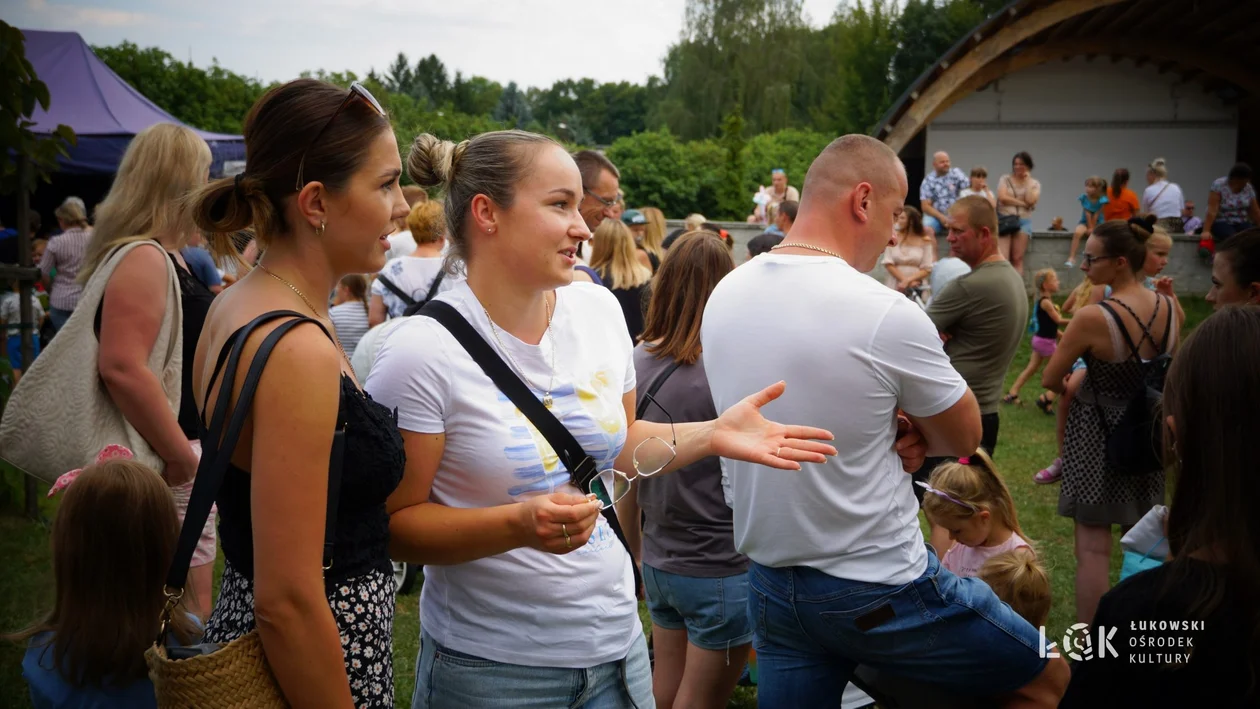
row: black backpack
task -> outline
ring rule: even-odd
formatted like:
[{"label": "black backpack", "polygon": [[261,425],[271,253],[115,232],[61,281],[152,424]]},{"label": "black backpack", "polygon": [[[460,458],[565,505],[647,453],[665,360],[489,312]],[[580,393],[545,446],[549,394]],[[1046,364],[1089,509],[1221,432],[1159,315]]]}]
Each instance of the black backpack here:
[{"label": "black backpack", "polygon": [[438,289],[445,275],[445,271],[439,271],[423,299],[418,301],[413,297],[405,292],[383,274],[379,274],[377,278],[385,287],[404,302],[406,306],[403,315],[410,316],[414,314],[436,295]]},{"label": "black backpack", "polygon": [[[1114,472],[1123,476],[1138,476],[1161,470],[1163,466],[1161,412],[1164,381],[1172,359],[1167,351],[1173,321],[1171,304],[1169,304],[1165,332],[1160,348],[1160,354],[1148,361],[1141,360],[1139,349],[1142,340],[1149,340],[1154,344],[1149,328],[1150,323],[1144,325],[1134,312],[1122,302],[1113,300],[1131,314],[1142,329],[1144,337],[1135,344],[1117,313],[1105,300],[1099,304],[1115,319],[1130,351],[1130,358],[1142,368],[1141,383],[1131,397],[1120,420],[1115,426],[1109,428],[1103,410],[1098,406],[1098,413],[1103,430],[1105,445],[1105,459]],[[1165,300],[1161,297],[1151,318],[1152,323],[1158,312],[1158,304]]]}]

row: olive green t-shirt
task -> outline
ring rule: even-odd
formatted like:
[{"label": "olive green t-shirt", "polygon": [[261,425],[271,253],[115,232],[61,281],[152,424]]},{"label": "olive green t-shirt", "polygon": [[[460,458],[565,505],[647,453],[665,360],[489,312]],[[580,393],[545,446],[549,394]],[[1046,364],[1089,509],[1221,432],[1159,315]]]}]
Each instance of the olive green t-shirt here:
[{"label": "olive green t-shirt", "polygon": [[964,378],[976,397],[982,414],[997,412],[1000,403],[1005,375],[1027,328],[1029,317],[1029,300],[1022,278],[1006,259],[981,264],[968,273],[952,281],[932,300],[927,313],[939,331],[950,336],[945,345],[945,351],[954,367]]}]

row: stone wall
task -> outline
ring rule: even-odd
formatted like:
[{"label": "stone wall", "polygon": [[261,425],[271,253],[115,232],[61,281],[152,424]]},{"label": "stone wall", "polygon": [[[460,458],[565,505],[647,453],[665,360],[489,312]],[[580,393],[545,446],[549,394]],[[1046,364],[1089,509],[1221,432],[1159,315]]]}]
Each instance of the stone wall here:
[{"label": "stone wall", "polygon": [[[1079,268],[1080,253],[1077,268],[1069,269],[1064,266],[1071,240],[1072,232],[1037,232],[1032,239],[1029,252],[1025,255],[1025,279],[1031,293],[1032,273],[1043,268],[1054,268],[1060,277],[1062,292],[1066,293],[1080,283],[1082,273]],[[1176,293],[1201,296],[1206,294],[1211,286],[1211,268],[1197,257],[1198,236],[1176,235],[1168,266],[1162,275],[1173,277]],[[737,264],[747,260],[747,242],[764,231],[763,227],[740,222],[717,222],[731,234],[735,242],[733,255]],[[682,220],[667,220],[668,231],[682,227]],[[942,239],[939,243],[940,256],[948,254],[948,243]],[[870,274],[882,278],[883,266],[879,266]]]}]

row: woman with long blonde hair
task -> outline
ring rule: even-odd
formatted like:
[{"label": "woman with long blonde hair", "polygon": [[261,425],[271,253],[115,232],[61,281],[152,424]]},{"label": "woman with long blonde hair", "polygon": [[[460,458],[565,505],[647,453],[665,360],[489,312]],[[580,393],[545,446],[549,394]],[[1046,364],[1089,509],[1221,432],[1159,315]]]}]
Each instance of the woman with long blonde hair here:
[{"label": "woman with long blonde hair", "polygon": [[644,249],[657,257],[658,261],[664,259],[665,251],[662,245],[667,229],[665,216],[660,209],[653,207],[643,207],[638,210],[648,219],[642,243]]},{"label": "woman with long blonde hair", "polygon": [[644,265],[637,259],[634,238],[628,227],[618,220],[605,220],[596,230],[592,238],[593,250],[590,265],[598,274],[604,285],[612,291],[621,305],[631,339],[636,341],[644,326],[643,301],[643,290],[651,280],[652,274],[650,267]]},{"label": "woman with long blonde hair", "polygon": [[[162,122],[145,129],[134,138],[125,153],[109,193],[96,210],[96,223],[78,279],[85,284],[107,263],[118,259],[110,274],[99,309],[93,314],[99,347],[97,364],[102,382],[121,413],[164,462],[163,474],[174,495],[181,520],[185,513],[200,456],[199,429],[190,367],[214,294],[191,273],[180,252],[196,228],[185,197],[208,181],[211,155],[208,145],[191,128]],[[215,540],[213,514],[205,525],[189,572],[195,611],[204,618],[210,613]],[[161,333],[173,328],[182,340],[183,366],[178,379],[162,376],[149,366]],[[180,313],[167,308],[173,270],[178,283]],[[178,411],[171,411],[174,401],[179,401]]]}]

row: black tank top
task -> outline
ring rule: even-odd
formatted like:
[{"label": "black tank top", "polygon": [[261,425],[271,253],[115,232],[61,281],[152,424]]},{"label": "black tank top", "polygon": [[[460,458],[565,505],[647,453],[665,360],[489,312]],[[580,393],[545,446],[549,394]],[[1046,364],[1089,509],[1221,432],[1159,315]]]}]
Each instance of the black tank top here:
[{"label": "black tank top", "polygon": [[[329,587],[372,570],[393,573],[388,552],[389,518],[385,508],[385,501],[402,480],[405,462],[402,438],[398,431],[396,414],[357,389],[351,379],[343,374],[340,381],[341,399],[339,415],[346,423],[344,456],[333,553],[333,567],[325,572],[325,584]],[[250,580],[254,578],[251,505],[251,475],[247,471],[230,464],[216,500],[219,516],[219,537],[225,556],[235,569]],[[238,337],[235,333],[223,346],[229,349]]]},{"label": "black tank top", "polygon": [[[200,429],[196,400],[192,384],[192,366],[204,323],[215,296],[206,285],[178,262],[168,250],[167,254],[175,268],[180,285],[182,316],[182,343],[181,402],[177,418],[180,428],[188,440],[198,440]],[[103,298],[94,316],[94,331],[98,337],[101,329],[104,302]]]},{"label": "black tank top", "polygon": [[1054,339],[1057,335],[1057,324],[1045,310],[1042,306],[1042,303],[1049,299],[1041,298],[1038,302],[1036,308],[1037,330],[1036,332],[1037,336],[1048,339]]}]

